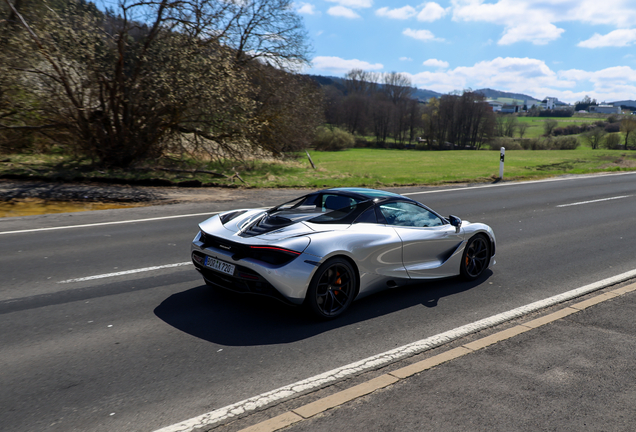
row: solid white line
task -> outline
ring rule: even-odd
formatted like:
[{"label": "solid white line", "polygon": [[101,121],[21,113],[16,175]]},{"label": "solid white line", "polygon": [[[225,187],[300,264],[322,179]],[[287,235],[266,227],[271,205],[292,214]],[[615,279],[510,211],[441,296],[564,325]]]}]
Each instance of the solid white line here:
[{"label": "solid white line", "polygon": [[630,195],[626,196],[620,196],[608,198],[594,200],[581,202],[572,203],[568,204],[559,205],[555,206],[559,208],[562,207],[566,207],[594,203],[606,201],[613,200],[621,199],[630,197],[633,195]]},{"label": "solid white line", "polygon": [[170,268],[178,267],[192,264],[192,262],[183,262],[179,263],[143,268],[130,270],[105,274],[91,276],[67,280],[58,282],[60,284],[64,283],[68,283],[79,282],[112,277],[131,274],[151,271],[163,269]]},{"label": "solid white line", "polygon": [[154,432],[189,432],[199,428],[209,427],[213,424],[242,414],[262,408],[275,402],[297,396],[308,391],[320,388],[349,376],[356,375],[371,369],[376,369],[404,358],[423,352],[465,336],[528,314],[584,295],[589,293],[624,281],[636,277],[636,269],[628,272],[609,278],[542,300],[489,317],[425,339],[391,350],[327,372],[236,403],[161,429]]},{"label": "solid white line", "polygon": [[[558,178],[518,182],[504,183],[448,189],[440,189],[429,191],[414,192],[401,194],[405,196],[436,193],[446,192],[465,191],[474,189],[478,189],[509,186],[515,186],[549,182],[575,180],[585,178],[608,176],[634,175],[636,172],[623,172],[619,173],[597,174],[583,177],[579,176],[563,178]],[[78,225],[30,229],[11,231],[0,232],[0,235],[37,232],[46,231],[67,229],[122,224],[153,221],[177,218],[212,215],[235,209],[233,209],[216,212],[202,213],[160,217],[132,220],[108,222]]]},{"label": "solid white line", "polygon": [[448,189],[440,189],[429,191],[413,192],[400,194],[406,196],[424,194],[428,194],[444,192],[467,191],[474,189],[492,188],[510,186],[516,186],[541,183],[576,180],[588,178],[611,176],[636,175],[636,172],[622,172],[620,173],[616,173],[598,174],[577,176],[573,177],[555,178],[526,181],[521,181],[506,183],[489,184],[487,185]]},{"label": "solid white line", "polygon": [[0,235],[6,234],[25,233],[44,231],[59,230],[65,229],[89,227],[111,225],[134,223],[180,218],[199,216],[214,215],[221,212],[207,212],[205,213],[201,213],[181,215],[168,216],[151,218],[119,221],[97,223],[78,225],[55,227],[31,229],[11,231],[0,232]]}]

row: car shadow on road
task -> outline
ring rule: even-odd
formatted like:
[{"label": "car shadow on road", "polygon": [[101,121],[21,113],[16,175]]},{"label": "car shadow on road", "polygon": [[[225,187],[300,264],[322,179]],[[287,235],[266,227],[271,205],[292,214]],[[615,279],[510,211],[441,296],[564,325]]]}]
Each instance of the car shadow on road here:
[{"label": "car shadow on road", "polygon": [[385,315],[421,304],[427,307],[435,307],[440,298],[457,294],[474,288],[486,282],[493,273],[488,269],[481,278],[475,281],[469,282],[456,278],[420,283],[381,292],[356,301],[344,315],[332,321],[316,321],[304,307],[292,307],[269,298],[251,295],[241,295],[203,285],[172,295],[162,302],[154,311],[156,316],[173,327],[191,335],[213,343],[229,346],[245,346],[287,343],[305,339],[331,330]]}]

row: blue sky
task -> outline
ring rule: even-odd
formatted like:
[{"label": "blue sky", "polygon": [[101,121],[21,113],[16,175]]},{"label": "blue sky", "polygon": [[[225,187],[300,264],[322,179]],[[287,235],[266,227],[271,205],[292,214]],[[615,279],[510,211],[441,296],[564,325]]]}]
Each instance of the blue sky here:
[{"label": "blue sky", "polygon": [[304,72],[319,75],[341,76],[353,67],[375,72],[400,72],[408,75],[414,86],[445,93],[455,90],[486,88],[523,93],[540,99],[549,95],[571,104],[587,95],[600,101],[636,99],[636,0],[441,0],[424,2],[369,0],[299,0],[293,5],[303,18],[313,49],[313,65]]}]

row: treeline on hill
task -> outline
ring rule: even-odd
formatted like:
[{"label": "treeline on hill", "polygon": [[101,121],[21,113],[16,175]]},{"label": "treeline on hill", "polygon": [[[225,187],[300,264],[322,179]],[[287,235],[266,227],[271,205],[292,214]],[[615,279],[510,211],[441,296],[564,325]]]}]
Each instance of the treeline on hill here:
[{"label": "treeline on hill", "polygon": [[458,94],[444,95],[437,99],[431,99],[427,104],[413,98],[414,89],[408,77],[398,73],[381,74],[355,69],[348,72],[343,79],[343,86],[330,84],[324,86],[325,117],[328,124],[339,127],[358,136],[371,136],[375,145],[402,147],[416,143],[429,149],[460,148],[477,148],[494,134],[495,118],[483,95],[469,91]]},{"label": "treeline on hill", "polygon": [[305,31],[289,0],[252,0],[244,2],[224,2],[216,0],[152,0],[120,1],[117,8],[102,12],[86,0],[0,0],[0,151],[11,152],[32,149],[43,151],[58,146],[101,167],[127,167],[138,162],[170,154],[212,157],[219,160],[241,160],[254,155],[277,155],[307,147],[312,141],[315,128],[322,123],[322,92],[315,82],[293,72],[301,65],[308,63],[308,46]]}]

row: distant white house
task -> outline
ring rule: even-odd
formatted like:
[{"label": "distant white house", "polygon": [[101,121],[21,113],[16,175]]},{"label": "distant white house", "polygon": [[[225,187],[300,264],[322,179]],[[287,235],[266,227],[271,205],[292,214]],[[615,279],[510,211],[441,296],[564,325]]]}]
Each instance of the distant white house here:
[{"label": "distant white house", "polygon": [[558,101],[558,98],[552,97],[547,97],[541,102],[540,106],[541,108],[550,110],[555,109],[555,107]]},{"label": "distant white house", "polygon": [[621,114],[622,112],[621,107],[619,106],[607,105],[590,105],[589,107],[589,111],[590,113],[613,114]]},{"label": "distant white house", "polygon": [[503,103],[493,100],[487,100],[486,103],[488,103],[491,108],[492,108],[493,112],[500,112],[502,109],[504,105]]},{"label": "distant white house", "polygon": [[574,108],[573,106],[559,101],[557,97],[546,97],[539,105],[542,109],[551,110],[573,110]]}]

